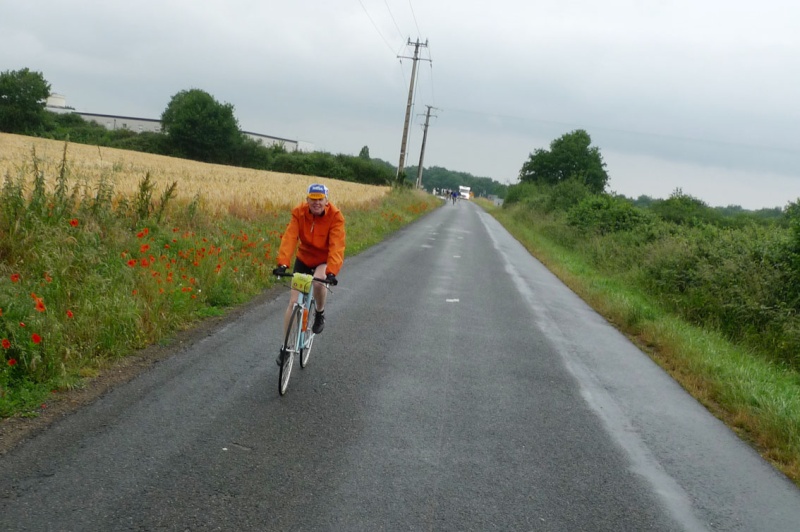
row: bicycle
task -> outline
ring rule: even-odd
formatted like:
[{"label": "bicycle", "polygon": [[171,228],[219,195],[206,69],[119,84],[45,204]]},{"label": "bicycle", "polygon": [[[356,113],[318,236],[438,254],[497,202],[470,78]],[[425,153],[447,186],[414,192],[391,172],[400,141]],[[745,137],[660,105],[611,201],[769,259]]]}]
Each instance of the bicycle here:
[{"label": "bicycle", "polygon": [[293,306],[288,326],[280,352],[280,363],[278,387],[279,393],[282,397],[286,393],[294,363],[295,354],[299,358],[301,368],[305,368],[308,363],[312,346],[316,335],[308,325],[309,315],[316,312],[316,303],[314,299],[312,287],[313,282],[323,283],[329,291],[329,280],[316,278],[309,274],[287,272],[275,275],[279,277],[291,277],[291,289],[299,291],[298,300]]}]

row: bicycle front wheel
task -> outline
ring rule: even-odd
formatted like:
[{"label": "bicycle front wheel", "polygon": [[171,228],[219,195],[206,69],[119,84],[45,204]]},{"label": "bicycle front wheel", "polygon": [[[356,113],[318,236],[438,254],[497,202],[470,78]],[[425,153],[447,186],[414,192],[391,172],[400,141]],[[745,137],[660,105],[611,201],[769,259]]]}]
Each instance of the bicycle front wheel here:
[{"label": "bicycle front wheel", "polygon": [[291,316],[282,349],[282,361],[279,372],[279,391],[280,395],[285,395],[288,386],[293,366],[295,353],[298,352],[300,332],[302,317],[302,312],[300,307],[296,306]]},{"label": "bicycle front wheel", "polygon": [[[315,335],[311,328],[310,323],[307,323],[308,326],[304,332],[304,343],[300,350],[300,362],[301,368],[305,368],[307,366]],[[308,313],[308,321],[313,320],[316,312],[316,302],[312,299]]]}]

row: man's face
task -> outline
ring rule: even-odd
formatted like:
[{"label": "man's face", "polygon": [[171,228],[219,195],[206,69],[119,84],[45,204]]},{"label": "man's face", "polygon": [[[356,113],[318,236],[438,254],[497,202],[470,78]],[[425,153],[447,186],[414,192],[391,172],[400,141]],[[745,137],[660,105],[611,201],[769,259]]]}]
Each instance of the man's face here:
[{"label": "man's face", "polygon": [[308,203],[310,212],[314,215],[322,215],[328,202],[327,203],[327,198],[317,199],[307,198]]}]

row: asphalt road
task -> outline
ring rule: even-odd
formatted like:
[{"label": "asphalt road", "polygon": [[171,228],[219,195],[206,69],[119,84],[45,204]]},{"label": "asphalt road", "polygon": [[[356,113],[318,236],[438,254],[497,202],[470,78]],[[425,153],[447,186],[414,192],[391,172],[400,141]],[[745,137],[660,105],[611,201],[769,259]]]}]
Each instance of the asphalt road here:
[{"label": "asphalt road", "polygon": [[800,526],[800,492],[687,394],[643,354],[574,295],[477,206],[467,201],[445,206],[361,255],[347,260],[329,304],[326,330],[317,338],[308,368],[296,368],[286,397],[278,396],[275,358],[287,291],[278,291],[272,299],[217,330],[0,457],[0,530],[366,530],[692,531],[697,530],[797,531]]}]

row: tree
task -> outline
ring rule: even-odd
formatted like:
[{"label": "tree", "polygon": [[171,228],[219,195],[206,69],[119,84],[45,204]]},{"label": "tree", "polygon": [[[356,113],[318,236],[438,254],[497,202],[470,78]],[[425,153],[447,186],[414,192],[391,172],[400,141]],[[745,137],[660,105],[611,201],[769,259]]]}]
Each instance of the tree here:
[{"label": "tree", "polygon": [[537,182],[551,184],[555,184],[571,178],[575,178],[584,183],[592,192],[597,193],[603,192],[608,181],[608,176],[605,170],[605,165],[598,147],[590,147],[591,139],[588,133],[583,130],[575,130],[551,142],[549,151],[541,149],[535,150],[521,168],[519,177],[522,182]]},{"label": "tree", "polygon": [[46,100],[50,94],[51,87],[40,72],[32,72],[27,68],[16,71],[5,71],[0,74],[0,131],[12,133],[32,134],[41,132],[47,121]]},{"label": "tree", "polygon": [[199,89],[183,90],[174,95],[161,117],[162,128],[167,136],[169,145],[176,155],[204,162],[228,164],[235,153],[239,153],[244,138],[239,128],[239,124],[233,113],[234,109],[233,105],[219,103],[209,94]]},{"label": "tree", "polygon": [[361,159],[370,160],[370,155],[368,146],[364,145],[359,153],[358,157]]}]

